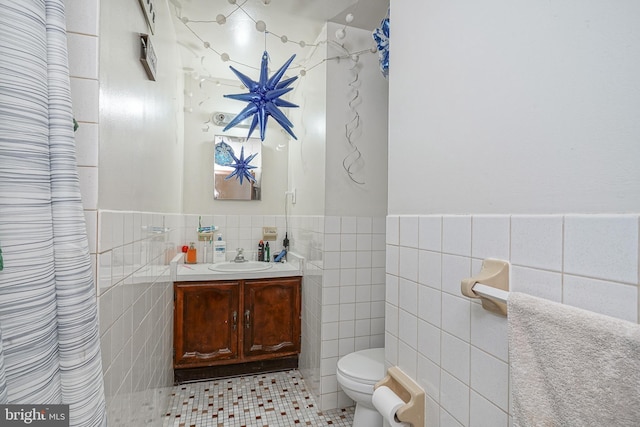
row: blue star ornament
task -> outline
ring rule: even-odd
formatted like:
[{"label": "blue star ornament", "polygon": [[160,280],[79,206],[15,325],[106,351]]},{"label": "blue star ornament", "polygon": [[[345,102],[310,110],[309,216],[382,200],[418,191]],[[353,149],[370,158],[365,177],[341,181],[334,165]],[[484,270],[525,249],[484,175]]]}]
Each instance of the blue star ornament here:
[{"label": "blue star ornament", "polygon": [[371,34],[376,43],[379,57],[380,68],[384,77],[388,77],[389,67],[389,48],[390,26],[389,10],[386,17],[381,21],[380,26]]},{"label": "blue star ornament", "polygon": [[229,153],[235,162],[230,165],[235,170],[227,176],[224,180],[228,180],[235,176],[240,181],[240,185],[244,184],[243,183],[243,179],[246,178],[251,182],[255,182],[255,178],[253,176],[250,172],[251,169],[254,169],[258,167],[249,164],[254,158],[258,153],[254,153],[245,159],[244,156],[244,145],[241,149],[241,153],[239,158],[236,157],[232,150]]},{"label": "blue star ornament", "polygon": [[294,125],[282,112],[279,107],[293,108],[299,106],[279,98],[294,89],[290,85],[296,80],[297,76],[281,81],[284,74],[296,55],[294,55],[274,74],[269,79],[268,74],[268,53],[264,51],[262,58],[260,77],[257,82],[248,77],[231,66],[230,68],[248,89],[250,93],[224,95],[224,97],[249,103],[222,131],[227,131],[249,117],[254,116],[248,134],[249,138],[258,125],[260,129],[260,139],[264,141],[268,116],[273,117],[296,141],[297,138],[291,129]]}]

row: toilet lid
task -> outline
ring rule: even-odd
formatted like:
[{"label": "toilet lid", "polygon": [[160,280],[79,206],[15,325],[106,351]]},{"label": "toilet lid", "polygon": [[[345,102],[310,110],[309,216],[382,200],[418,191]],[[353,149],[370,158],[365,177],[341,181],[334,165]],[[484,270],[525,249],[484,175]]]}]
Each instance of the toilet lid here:
[{"label": "toilet lid", "polygon": [[374,383],[380,380],[384,377],[384,348],[376,348],[374,349],[362,350],[346,355],[340,359],[337,364],[338,370],[344,375],[356,381]]}]

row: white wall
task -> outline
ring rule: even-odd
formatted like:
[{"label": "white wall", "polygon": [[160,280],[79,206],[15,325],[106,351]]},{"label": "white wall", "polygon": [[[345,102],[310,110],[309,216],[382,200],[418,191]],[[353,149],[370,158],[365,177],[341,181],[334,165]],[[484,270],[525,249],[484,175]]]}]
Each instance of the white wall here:
[{"label": "white wall", "polygon": [[[327,45],[328,57],[344,56],[346,52],[367,51],[358,56],[357,63],[349,59],[333,60],[327,62],[327,72],[330,77],[327,81],[326,96],[328,107],[326,113],[326,156],[325,173],[326,198],[325,212],[328,215],[381,216],[386,215],[387,189],[387,150],[388,128],[387,114],[388,96],[388,83],[382,75],[378,65],[378,55],[368,51],[374,44],[370,31],[348,27],[342,49],[331,42]],[[361,154],[361,158],[352,164],[353,179],[364,184],[358,184],[352,181],[343,167],[343,160],[350,155],[345,165],[349,166],[356,156],[352,154],[353,149],[346,137],[346,124],[352,132],[352,141]],[[332,37],[343,25],[328,23],[328,34]],[[359,126],[355,126],[353,120],[357,114],[360,120]]]},{"label": "white wall", "polygon": [[182,212],[182,170],[183,148],[182,76],[179,65],[180,61],[173,23],[166,1],[155,2],[157,15],[156,32],[151,38],[157,57],[158,68],[156,81],[149,80],[140,61],[140,44],[138,33],[150,33],[139,4],[126,0],[101,1],[100,18],[100,110],[99,207],[105,209],[113,209],[164,212]]},{"label": "white wall", "polygon": [[[186,111],[184,117],[184,213],[244,214],[279,215],[284,213],[284,194],[287,188],[288,140],[280,130],[281,128],[273,119],[269,119],[265,139],[262,144],[262,197],[260,201],[250,201],[214,200],[213,191],[214,135],[224,135],[246,137],[249,129],[235,127],[223,133],[223,126],[217,126],[210,122],[211,116],[214,112],[239,113],[247,104],[243,102],[224,98],[225,94],[248,93],[240,81],[208,79],[204,81],[195,80],[190,74],[185,79],[185,105]],[[259,75],[257,70],[239,70],[257,80]],[[251,137],[260,138],[259,129],[256,129]],[[216,86],[216,81],[221,82],[220,86]],[[257,55],[256,62],[260,59]]]},{"label": "white wall", "polygon": [[[298,139],[289,141],[289,189],[296,188],[297,203],[291,206],[291,212],[297,215],[320,215],[324,213],[326,139],[327,89],[327,65],[323,62],[326,58],[327,52],[323,44],[312,51],[308,58],[307,63],[318,66],[307,72],[303,78],[299,78],[292,93],[292,101],[301,107],[291,110],[291,119],[294,124],[293,130]],[[327,39],[326,25],[316,41]]]},{"label": "white wall", "polygon": [[635,162],[640,156],[639,134],[640,92],[637,77],[640,73],[640,58],[638,54],[640,5],[633,1],[611,2],[601,1],[583,2],[573,0],[560,2],[480,2],[406,1],[393,3],[392,58],[390,82],[389,213],[492,213],[635,212],[640,208],[640,170]]},{"label": "white wall", "polygon": [[636,2],[575,1],[553,2],[461,2],[405,0],[392,3],[389,122],[389,213],[387,227],[385,342],[387,364],[400,366],[423,386],[427,393],[427,426],[477,426],[508,427],[512,422],[506,318],[491,314],[460,294],[460,281],[478,272],[483,258],[508,259],[512,264],[511,289],[638,323],[639,319],[638,257],[640,210],[640,171],[637,167],[640,99],[636,82],[640,66],[638,22],[640,7]]}]

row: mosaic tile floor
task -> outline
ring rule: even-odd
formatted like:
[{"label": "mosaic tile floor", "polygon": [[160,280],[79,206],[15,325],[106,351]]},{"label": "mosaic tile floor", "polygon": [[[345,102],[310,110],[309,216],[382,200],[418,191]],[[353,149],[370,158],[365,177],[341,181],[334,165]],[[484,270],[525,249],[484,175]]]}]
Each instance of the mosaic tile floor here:
[{"label": "mosaic tile floor", "polygon": [[352,423],[354,408],[340,409],[322,412],[318,410],[315,400],[308,390],[298,370],[261,374],[186,384],[174,387],[170,395],[170,405],[163,422],[163,427],[276,427],[319,426],[350,427]]}]

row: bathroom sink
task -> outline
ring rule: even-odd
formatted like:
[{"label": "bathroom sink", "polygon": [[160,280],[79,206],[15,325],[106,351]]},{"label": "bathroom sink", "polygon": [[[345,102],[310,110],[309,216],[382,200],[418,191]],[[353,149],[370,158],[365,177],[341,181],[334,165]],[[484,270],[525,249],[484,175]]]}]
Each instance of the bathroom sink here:
[{"label": "bathroom sink", "polygon": [[255,261],[249,261],[240,263],[231,262],[217,263],[210,266],[209,267],[210,270],[222,272],[237,272],[256,271],[260,271],[269,269],[273,267],[272,263],[261,262]]}]

